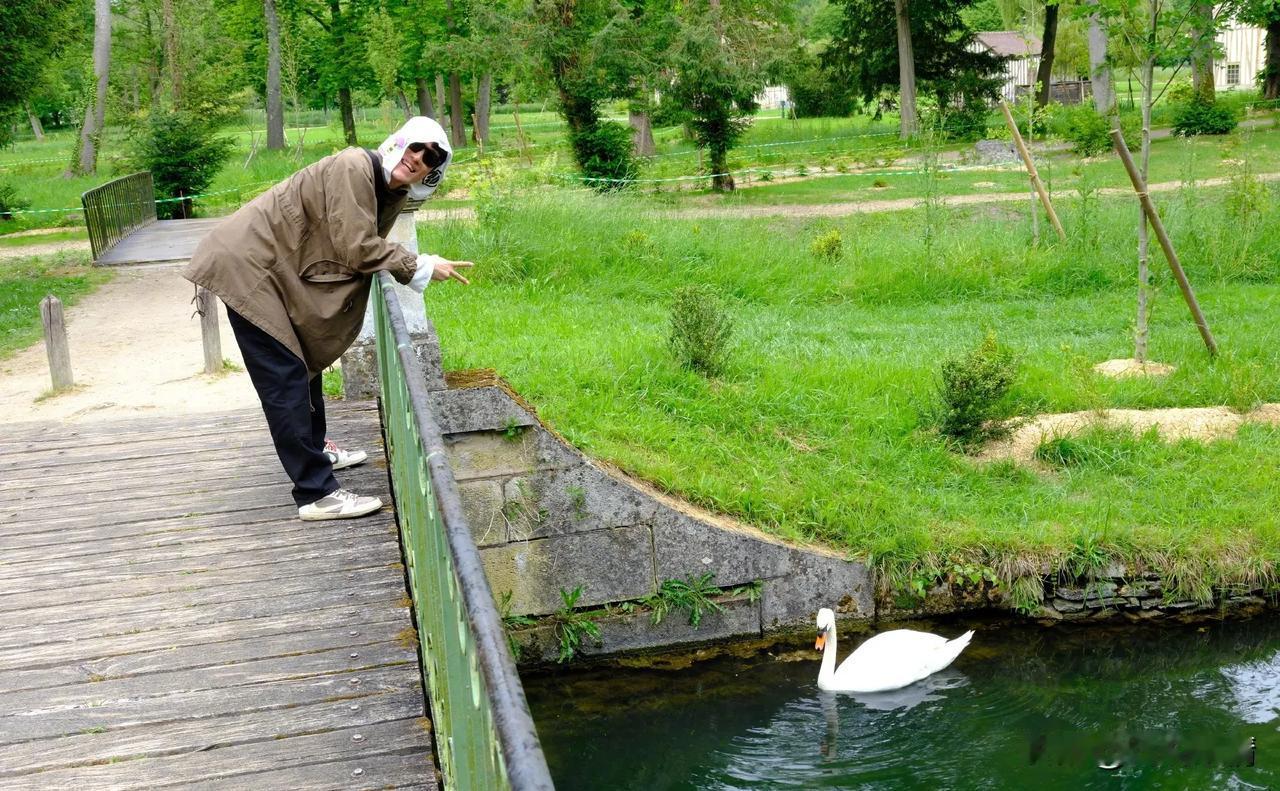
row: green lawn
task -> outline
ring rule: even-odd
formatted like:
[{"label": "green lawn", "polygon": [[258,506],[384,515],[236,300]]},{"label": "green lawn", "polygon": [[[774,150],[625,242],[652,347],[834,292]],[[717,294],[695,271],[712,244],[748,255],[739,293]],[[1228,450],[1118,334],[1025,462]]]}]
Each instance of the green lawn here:
[{"label": "green lawn", "polygon": [[[1162,444],[1156,439],[1106,435],[1084,438],[1060,467],[1040,472],[1005,463],[983,466],[952,450],[931,428],[939,363],[994,332],[1021,360],[1012,403],[1017,414],[1118,407],[1229,405],[1242,410],[1280,398],[1280,229],[1271,192],[1252,207],[1231,209],[1231,190],[1201,190],[1168,208],[1185,261],[1224,354],[1209,360],[1168,273],[1157,260],[1151,358],[1178,366],[1168,381],[1112,381],[1093,374],[1094,362],[1133,355],[1132,204],[1076,202],[1061,207],[1073,239],[1061,246],[1031,248],[1025,221],[1002,210],[922,210],[815,222],[793,219],[690,221],[645,218],[646,204],[632,199],[563,195],[524,199],[480,225],[422,226],[425,248],[479,262],[472,287],[428,291],[428,308],[440,330],[447,368],[494,367],[538,407],[542,417],[581,448],[704,506],[727,512],[788,538],[821,541],[870,560],[900,582],[961,560],[985,566],[1007,583],[1043,568],[1073,568],[1111,558],[1147,563],[1197,594],[1209,583],[1276,578],[1280,547],[1280,490],[1275,487],[1280,431],[1253,425],[1232,442]],[[678,367],[666,347],[673,289],[687,282],[711,283],[725,295],[736,330],[734,352],[725,376],[709,380]],[[843,254],[834,261],[811,253],[811,240],[835,228],[842,234]]]},{"label": "green lawn", "polygon": [[65,309],[112,277],[111,270],[90,267],[88,253],[63,253],[51,256],[0,259],[0,360],[39,341],[43,331],[39,304],[46,295],[53,294],[61,300]]}]

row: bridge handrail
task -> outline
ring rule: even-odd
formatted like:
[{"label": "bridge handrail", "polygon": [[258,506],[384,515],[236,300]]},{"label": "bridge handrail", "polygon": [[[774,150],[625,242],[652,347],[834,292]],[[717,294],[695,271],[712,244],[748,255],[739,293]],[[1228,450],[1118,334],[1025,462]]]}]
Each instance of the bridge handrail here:
[{"label": "bridge handrail", "polygon": [[81,197],[85,220],[90,239],[93,259],[98,260],[115,245],[136,230],[157,220],[152,174],[146,170],[118,178],[84,192]]},{"label": "bridge handrail", "polygon": [[445,454],[443,437],[431,412],[425,381],[390,276],[382,271],[373,288],[383,419],[388,455],[435,732],[437,754],[447,789],[512,789],[516,791],[551,791],[553,786],[500,617],[463,512],[457,485]]}]

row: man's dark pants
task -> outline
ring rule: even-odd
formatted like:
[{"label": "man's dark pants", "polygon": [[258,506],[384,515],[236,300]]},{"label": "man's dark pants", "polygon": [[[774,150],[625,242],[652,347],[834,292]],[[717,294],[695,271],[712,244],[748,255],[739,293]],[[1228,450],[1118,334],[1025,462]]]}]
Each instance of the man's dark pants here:
[{"label": "man's dark pants", "polygon": [[287,347],[228,307],[227,313],[248,373],[260,399],[277,454],[286,472],[294,484],[293,497],[299,507],[316,501],[340,488],[332,469],[332,463],[323,451],[326,435],[326,427],[321,376],[309,377],[306,365]]}]

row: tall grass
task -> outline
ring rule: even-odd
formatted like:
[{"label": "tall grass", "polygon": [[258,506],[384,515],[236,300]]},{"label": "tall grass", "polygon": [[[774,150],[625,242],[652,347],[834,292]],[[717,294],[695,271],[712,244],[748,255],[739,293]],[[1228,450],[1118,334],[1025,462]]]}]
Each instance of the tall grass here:
[{"label": "tall grass", "polygon": [[[1134,209],[1130,202],[1102,201],[1086,243],[1080,236],[1057,247],[1031,247],[1025,222],[998,209],[947,210],[928,246],[920,237],[921,211],[817,221],[790,218],[708,221],[676,220],[633,198],[552,194],[525,197],[487,223],[423,226],[423,248],[480,262],[471,288],[427,292],[449,368],[495,367],[538,405],[542,414],[576,444],[697,503],[738,516],[789,538],[829,541],[903,579],[956,558],[982,563],[1006,581],[1065,564],[1083,541],[1109,557],[1144,563],[1199,582],[1242,580],[1280,558],[1280,495],[1273,484],[1280,431],[1256,426],[1230,442],[1170,445],[1143,451],[1161,462],[1043,473],[1010,464],[980,465],[950,450],[922,419],[932,405],[940,360],[961,353],[993,329],[1023,362],[1011,396],[1020,414],[1113,407],[1199,406],[1280,399],[1280,330],[1272,319],[1280,297],[1280,219],[1261,217],[1243,257],[1225,258],[1221,246],[1189,254],[1185,263],[1225,354],[1208,359],[1168,274],[1157,269],[1151,357],[1178,367],[1166,381],[1101,379],[1091,371],[1093,362],[1132,355]],[[675,290],[686,283],[709,283],[728,298],[736,330],[735,351],[722,377],[710,380],[682,369],[666,351],[668,306]],[[840,259],[815,256],[809,241],[835,228],[846,242]],[[1205,191],[1196,208],[1209,221],[1229,222],[1221,194]],[[1185,219],[1174,205],[1168,224],[1186,241]],[[1077,208],[1066,204],[1063,224],[1076,228]]]}]

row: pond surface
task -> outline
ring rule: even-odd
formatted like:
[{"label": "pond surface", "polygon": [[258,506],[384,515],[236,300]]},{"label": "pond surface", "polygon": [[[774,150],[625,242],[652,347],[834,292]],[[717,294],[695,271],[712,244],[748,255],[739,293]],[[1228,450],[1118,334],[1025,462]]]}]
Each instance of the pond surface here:
[{"label": "pond surface", "polygon": [[[927,628],[952,638],[971,625],[978,629],[970,646],[950,669],[902,691],[872,695],[831,695],[817,690],[818,651],[782,645],[744,658],[720,657],[677,670],[601,668],[526,677],[525,688],[558,791],[584,790],[897,788],[960,789],[1280,789],[1280,615],[1250,620],[1189,627],[1038,627],[942,623]],[[840,660],[865,637],[853,634],[840,642]],[[1257,740],[1254,766],[1248,765],[1250,736]]]}]

